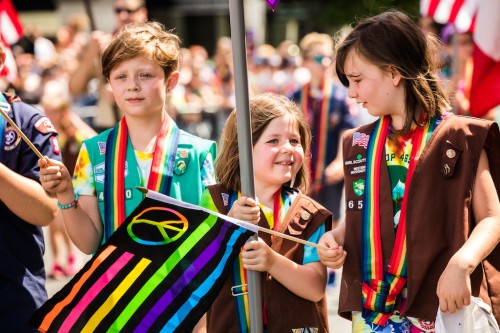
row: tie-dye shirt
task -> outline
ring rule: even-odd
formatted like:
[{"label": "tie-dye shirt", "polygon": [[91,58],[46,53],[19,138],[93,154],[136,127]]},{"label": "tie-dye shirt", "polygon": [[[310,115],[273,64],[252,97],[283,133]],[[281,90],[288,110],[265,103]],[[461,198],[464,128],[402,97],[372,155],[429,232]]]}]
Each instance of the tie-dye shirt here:
[{"label": "tie-dye shirt", "polygon": [[396,228],[399,222],[401,208],[409,165],[412,148],[412,137],[415,131],[413,129],[408,135],[403,137],[399,136],[386,140],[385,148],[386,150],[386,162],[389,173],[391,185],[394,214],[394,227]]},{"label": "tie-dye shirt", "polygon": [[[77,195],[83,195],[96,196],[96,190],[94,182],[94,176],[93,167],[90,162],[89,154],[85,144],[83,144],[80,151],[73,178],[73,186]],[[148,182],[153,157],[153,153],[138,152],[134,150],[141,180],[140,186],[146,187]],[[208,153],[201,170],[202,185],[203,189],[207,186],[215,183],[215,179],[213,177],[214,173],[211,154]]]}]

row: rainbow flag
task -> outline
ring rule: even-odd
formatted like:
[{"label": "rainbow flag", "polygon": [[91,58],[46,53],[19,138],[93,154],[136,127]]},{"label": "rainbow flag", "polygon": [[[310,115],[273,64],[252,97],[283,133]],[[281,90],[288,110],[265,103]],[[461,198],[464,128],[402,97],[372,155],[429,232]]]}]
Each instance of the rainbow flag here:
[{"label": "rainbow flag", "polygon": [[145,198],[137,208],[100,248],[94,256],[72,280],[42,306],[32,317],[31,325],[42,332],[190,332],[209,307],[221,289],[242,246],[257,230],[255,226],[204,209],[198,206],[184,203],[150,190]]}]

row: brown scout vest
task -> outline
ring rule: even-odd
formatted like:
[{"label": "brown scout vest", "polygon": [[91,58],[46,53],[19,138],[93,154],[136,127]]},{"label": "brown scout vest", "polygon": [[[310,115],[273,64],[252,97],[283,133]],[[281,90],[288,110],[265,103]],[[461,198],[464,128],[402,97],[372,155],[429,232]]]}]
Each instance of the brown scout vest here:
[{"label": "brown scout vest", "polygon": [[[267,273],[261,273],[262,301],[267,310],[264,315],[267,319],[267,333],[276,333],[291,332],[295,328],[316,327],[319,333],[328,332],[328,322],[326,296],[316,303],[304,299],[292,293]],[[284,222],[280,227],[280,232],[302,239],[307,240],[323,223],[327,231],[331,229],[332,221],[332,214],[317,202],[299,192],[284,218]],[[234,333],[239,332],[235,301],[231,293],[232,278],[229,277],[207,314],[207,333]],[[275,237],[273,241],[268,233],[260,233],[259,236],[276,252],[297,263],[302,263],[304,249],[303,245],[280,237]],[[213,200],[220,213],[226,214],[229,208],[223,204],[221,193],[230,193],[219,185],[213,185],[208,187]],[[268,228],[268,224],[262,212],[259,226]]]},{"label": "brown scout vest", "polygon": [[[408,200],[407,217],[407,239],[408,295],[406,311],[403,315],[431,321],[435,320],[439,304],[436,292],[438,280],[450,259],[468,238],[476,222],[472,210],[472,193],[481,149],[485,149],[488,156],[490,171],[498,193],[500,186],[500,137],[498,124],[485,120],[452,115],[440,123],[425,147],[415,168]],[[361,262],[361,231],[363,196],[358,196],[353,188],[360,179],[364,180],[366,175],[366,149],[357,144],[353,144],[353,133],[359,132],[371,135],[375,123],[347,131],[343,140],[345,183],[346,217],[346,229],[344,248],[348,253],[343,270],[339,304],[339,314],[350,320],[351,311],[360,311],[362,307],[361,287],[362,283]],[[472,294],[477,296],[481,289],[481,295],[484,301],[493,305],[493,313],[500,323],[500,246],[497,246],[481,265],[471,275]],[[393,225],[393,210],[389,176],[385,158],[381,162],[380,196],[381,228],[384,263],[388,265],[395,239],[395,233]]]}]

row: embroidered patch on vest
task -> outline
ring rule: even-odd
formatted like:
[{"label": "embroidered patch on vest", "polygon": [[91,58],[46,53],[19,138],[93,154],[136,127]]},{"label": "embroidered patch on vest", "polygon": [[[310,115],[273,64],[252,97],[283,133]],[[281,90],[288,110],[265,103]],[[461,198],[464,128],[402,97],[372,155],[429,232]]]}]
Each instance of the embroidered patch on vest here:
[{"label": "embroidered patch on vest", "polygon": [[43,134],[52,133],[57,133],[57,131],[49,119],[50,118],[44,117],[41,118],[35,122],[34,126],[37,130]]},{"label": "embroidered patch on vest", "polygon": [[[97,183],[104,183],[105,177],[105,162],[103,162],[98,164],[93,168],[94,170],[94,178]],[[128,175],[128,163],[126,160],[125,163],[124,177],[127,177]]]},{"label": "embroidered patch on vest", "polygon": [[102,155],[106,153],[106,142],[97,142],[99,150],[100,155]]},{"label": "embroidered patch on vest", "polygon": [[97,183],[104,183],[104,178],[105,178],[104,174],[105,168],[105,163],[103,162],[101,163],[100,163],[95,166],[94,167],[94,178]]},{"label": "embroidered patch on vest", "polygon": [[358,145],[366,149],[369,141],[369,138],[370,136],[364,133],[356,132],[355,132],[353,136],[352,142],[352,146]]},{"label": "embroidered patch on vest", "polygon": [[4,150],[7,151],[11,151],[16,148],[19,144],[21,140],[21,138],[18,134],[14,129],[14,128],[10,126],[6,128],[5,135],[5,145]]},{"label": "embroidered patch on vest", "polygon": [[177,156],[174,163],[174,170],[175,174],[179,175],[179,176],[184,174],[187,170],[188,166],[190,160],[188,151],[184,149],[177,151]]},{"label": "embroidered patch on vest", "polygon": [[224,206],[226,206],[227,207],[229,203],[229,195],[226,193],[221,193],[221,195],[223,202]]},{"label": "embroidered patch on vest", "polygon": [[366,172],[366,158],[365,156],[364,158],[362,154],[357,154],[356,157],[351,159],[347,158],[344,162],[344,164],[346,168],[346,174],[351,175],[353,175],[362,174]]},{"label": "embroidered patch on vest", "polygon": [[362,196],[364,194],[365,184],[363,179],[359,179],[354,182],[353,183],[352,185],[354,193],[358,196]]}]

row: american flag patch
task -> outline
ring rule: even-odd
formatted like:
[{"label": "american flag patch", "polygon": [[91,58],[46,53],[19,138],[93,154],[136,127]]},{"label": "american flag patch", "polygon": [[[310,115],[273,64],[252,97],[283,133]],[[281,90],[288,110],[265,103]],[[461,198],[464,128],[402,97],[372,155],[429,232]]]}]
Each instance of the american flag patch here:
[{"label": "american flag patch", "polygon": [[229,195],[225,193],[221,193],[221,194],[223,201],[224,206],[228,206],[229,202]]},{"label": "american flag patch", "polygon": [[352,146],[358,145],[365,148],[366,149],[368,145],[369,139],[369,135],[365,134],[366,133],[355,132],[353,136]]},{"label": "american flag patch", "polygon": [[106,153],[106,142],[98,142],[99,151],[101,155]]}]

